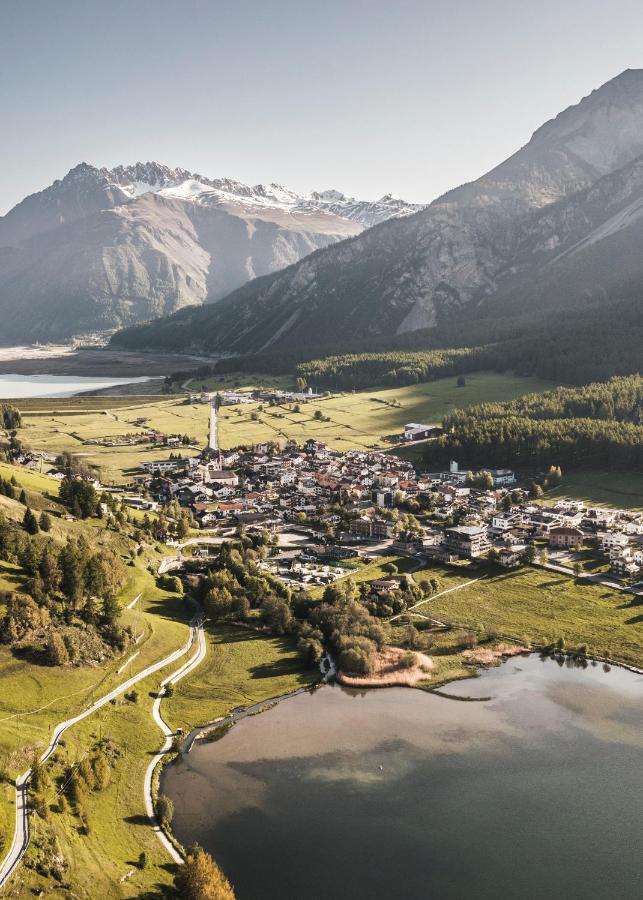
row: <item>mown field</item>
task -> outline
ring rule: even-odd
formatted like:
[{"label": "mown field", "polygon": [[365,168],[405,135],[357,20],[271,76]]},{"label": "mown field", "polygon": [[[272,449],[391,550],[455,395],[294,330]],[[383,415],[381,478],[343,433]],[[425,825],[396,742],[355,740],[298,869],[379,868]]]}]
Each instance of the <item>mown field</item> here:
[{"label": "mown field", "polygon": [[[398,388],[334,395],[300,405],[300,412],[294,412],[292,403],[281,407],[266,407],[259,413],[256,407],[226,408],[222,410],[221,436],[224,447],[270,439],[292,438],[301,443],[310,437],[325,441],[334,449],[347,450],[354,448],[384,448],[393,446],[384,439],[389,435],[400,433],[407,422],[439,423],[444,415],[457,407],[467,406],[485,400],[509,400],[527,392],[546,390],[551,384],[535,379],[489,373],[477,373],[467,378],[467,386],[458,388],[455,378]],[[317,411],[329,422],[314,419]],[[251,419],[252,412],[258,413],[258,421]]]},{"label": "mown field", "polygon": [[[299,413],[293,404],[274,407],[258,404],[222,408],[220,415],[220,443],[225,448],[271,440],[294,439],[301,443],[311,437],[325,441],[335,449],[391,447],[385,440],[387,435],[399,433],[408,421],[436,423],[452,409],[486,400],[507,400],[530,391],[544,390],[551,385],[536,379],[486,373],[478,373],[468,377],[466,386],[458,388],[454,378],[396,389],[334,395],[300,404]],[[84,444],[86,440],[140,432],[151,429],[171,434],[186,434],[201,444],[206,443],[209,420],[208,404],[186,404],[182,395],[166,398],[115,398],[108,406],[106,398],[77,398],[63,404],[56,400],[18,401],[25,417],[20,437],[27,446],[39,452],[55,453],[70,451],[101,469],[105,483],[121,483],[131,477],[135,468],[145,459],[164,458],[170,453],[143,446],[109,448]],[[144,426],[133,425],[139,417],[147,420]],[[232,386],[227,382],[216,387]]]},{"label": "mown field", "polygon": [[445,622],[464,626],[480,631],[496,631],[498,635],[527,640],[537,645],[547,644],[562,637],[570,649],[586,643],[590,653],[607,656],[613,660],[639,666],[643,666],[643,604],[639,598],[551,571],[531,567],[508,571],[491,570],[485,578],[473,584],[426,602],[417,608],[418,612],[433,616]]}]

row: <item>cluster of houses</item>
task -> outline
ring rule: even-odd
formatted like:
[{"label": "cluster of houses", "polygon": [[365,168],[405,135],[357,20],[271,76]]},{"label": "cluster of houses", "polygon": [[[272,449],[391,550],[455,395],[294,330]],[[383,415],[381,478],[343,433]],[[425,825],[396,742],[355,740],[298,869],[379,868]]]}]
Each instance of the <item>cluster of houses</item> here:
[{"label": "cluster of houses", "polygon": [[[632,578],[643,568],[643,514],[619,510],[590,509],[580,502],[562,501],[549,509],[536,503],[518,485],[513,470],[488,468],[494,487],[477,490],[455,462],[445,471],[417,473],[411,463],[389,454],[368,450],[332,451],[325,443],[311,439],[300,447],[291,442],[279,451],[264,443],[248,450],[222,451],[214,455],[141,464],[148,472],[146,487],[155,504],[174,500],[190,510],[201,528],[247,525],[277,530],[300,525],[312,526],[311,542],[323,540],[324,562],[329,563],[354,547],[379,545],[394,552],[447,562],[485,557],[493,550],[500,565],[510,568],[520,564],[529,545],[548,546],[553,557],[569,559],[583,547],[594,546],[598,555],[603,553],[614,576]],[[414,511],[411,529],[403,512]]]},{"label": "cluster of houses", "polygon": [[191,404],[198,403],[207,404],[215,401],[224,406],[233,406],[243,404],[262,402],[268,403],[273,402],[281,404],[291,402],[304,402],[311,400],[318,399],[321,395],[315,392],[311,387],[303,391],[266,390],[260,389],[253,391],[239,391],[227,390],[216,392],[202,391],[198,393],[190,394],[188,399]]},{"label": "cluster of houses", "polygon": [[141,432],[118,435],[112,435],[107,437],[87,439],[83,440],[83,444],[107,447],[114,447],[148,445],[167,448],[177,448],[183,446],[192,446],[193,442],[184,435],[170,434],[154,431]]}]

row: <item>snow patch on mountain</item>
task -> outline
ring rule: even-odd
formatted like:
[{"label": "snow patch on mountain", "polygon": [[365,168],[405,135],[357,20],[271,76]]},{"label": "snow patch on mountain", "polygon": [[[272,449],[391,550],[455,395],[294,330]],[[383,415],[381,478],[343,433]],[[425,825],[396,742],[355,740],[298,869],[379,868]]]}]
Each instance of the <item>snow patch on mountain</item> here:
[{"label": "snow patch on mountain", "polygon": [[279,210],[286,213],[326,213],[355,222],[367,228],[391,218],[409,215],[421,209],[423,205],[408,203],[389,193],[374,201],[358,200],[334,189],[300,194],[276,183],[248,185],[229,178],[212,179],[180,168],[173,169],[155,162],[139,163],[128,166],[119,166],[111,170],[101,169],[100,174],[124,192],[127,197],[134,199],[148,192],[156,193],[164,197],[194,202],[205,205],[228,204],[240,205],[248,210]]}]

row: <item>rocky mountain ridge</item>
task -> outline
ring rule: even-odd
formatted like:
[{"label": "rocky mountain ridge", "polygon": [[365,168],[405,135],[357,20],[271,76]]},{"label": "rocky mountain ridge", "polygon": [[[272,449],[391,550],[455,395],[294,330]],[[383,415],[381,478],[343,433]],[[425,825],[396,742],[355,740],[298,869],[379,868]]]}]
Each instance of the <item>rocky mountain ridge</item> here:
[{"label": "rocky mountain ridge", "polygon": [[372,222],[413,212],[415,208],[389,196],[373,203],[353,200],[333,190],[305,197],[276,184],[249,186],[230,179],[210,179],[180,168],[174,169],[155,163],[140,163],[108,169],[81,163],[46,189],[24,199],[0,219],[0,342],[63,339],[75,333],[110,329],[167,314],[186,306],[216,301],[250,279],[284,268],[315,250],[357,234]]},{"label": "rocky mountain ridge", "polygon": [[[123,345],[183,347],[201,345],[215,352],[258,352],[291,345],[332,344],[335,337],[352,333],[363,337],[410,332],[464,316],[478,315],[499,293],[507,295],[520,278],[543,278],[562,253],[573,254],[579,246],[598,247],[609,234],[622,240],[639,215],[639,186],[643,148],[643,70],[628,70],[536,130],[530,142],[481,178],[446,193],[416,215],[383,223],[351,239],[317,252],[289,268],[247,284],[212,308],[178,314],[166,324],[160,321],[116,338]],[[520,306],[520,294],[514,291],[512,303]],[[600,281],[591,290],[601,291]]]}]

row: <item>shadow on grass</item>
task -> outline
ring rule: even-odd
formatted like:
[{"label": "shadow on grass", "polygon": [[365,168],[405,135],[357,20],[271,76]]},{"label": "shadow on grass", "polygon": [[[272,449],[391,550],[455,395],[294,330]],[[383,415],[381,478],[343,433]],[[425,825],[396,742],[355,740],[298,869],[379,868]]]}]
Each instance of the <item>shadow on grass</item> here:
[{"label": "shadow on grass", "polygon": [[137,825],[146,826],[150,824],[149,818],[144,814],[134,814],[123,818],[124,822],[131,825]]},{"label": "shadow on grass", "polygon": [[[139,900],[166,900],[166,898],[175,898],[176,896],[173,886],[160,884],[156,884],[151,890],[145,891],[139,894]],[[164,865],[160,868],[166,868]],[[173,869],[172,874],[175,873]]]},{"label": "shadow on grass", "polygon": [[248,670],[253,679],[275,678],[293,674],[300,671],[300,667],[297,660],[285,660],[273,661],[259,664],[252,667]]},{"label": "shadow on grass", "polygon": [[170,594],[159,597],[153,598],[148,604],[146,611],[147,614],[175,622],[178,621],[189,622],[194,614],[193,607],[182,597],[177,595]]}]

